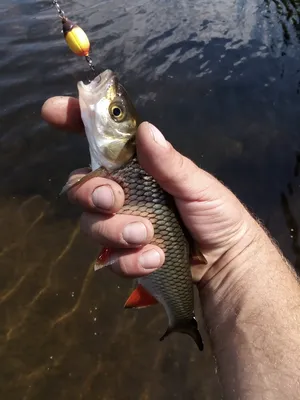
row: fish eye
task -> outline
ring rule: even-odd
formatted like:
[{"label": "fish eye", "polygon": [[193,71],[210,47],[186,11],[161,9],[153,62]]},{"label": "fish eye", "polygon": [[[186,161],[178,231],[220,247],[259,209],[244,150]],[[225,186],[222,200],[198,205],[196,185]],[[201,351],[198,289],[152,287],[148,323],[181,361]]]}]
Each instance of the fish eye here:
[{"label": "fish eye", "polygon": [[122,112],[120,108],[118,107],[113,107],[112,111],[114,116],[117,117],[119,117],[120,116]]},{"label": "fish eye", "polygon": [[110,106],[109,111],[111,116],[116,122],[120,122],[124,120],[125,116],[125,113],[123,107],[120,105],[119,105],[114,104]]}]

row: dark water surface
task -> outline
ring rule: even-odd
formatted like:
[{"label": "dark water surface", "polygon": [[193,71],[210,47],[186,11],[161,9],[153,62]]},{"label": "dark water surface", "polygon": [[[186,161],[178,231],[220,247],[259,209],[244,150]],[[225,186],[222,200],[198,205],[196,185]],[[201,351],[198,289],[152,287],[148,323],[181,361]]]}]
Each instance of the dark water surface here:
[{"label": "dark water surface", "polygon": [[[0,177],[1,181],[0,204],[0,398],[8,400],[55,399],[156,399],[221,399],[215,372],[215,364],[208,346],[203,354],[199,354],[191,340],[177,334],[160,344],[158,340],[166,325],[164,313],[157,309],[140,312],[123,311],[122,307],[131,284],[107,272],[93,273],[90,265],[98,249],[80,234],[78,227],[79,210],[64,200],[57,200],[57,195],[71,170],[89,164],[88,149],[84,138],[56,131],[41,120],[40,109],[44,100],[53,95],[76,95],[76,81],[87,76],[87,65],[67,49],[60,33],[60,23],[50,1],[0,1],[0,55]],[[116,69],[143,117],[157,124],[178,149],[224,181],[266,224],[281,246],[286,256],[300,269],[300,245],[298,237],[300,188],[299,92],[300,88],[299,7],[295,1],[268,0],[186,1],[148,0],[68,1],[61,3],[65,11],[85,28],[93,44],[93,56],[96,67]]]}]

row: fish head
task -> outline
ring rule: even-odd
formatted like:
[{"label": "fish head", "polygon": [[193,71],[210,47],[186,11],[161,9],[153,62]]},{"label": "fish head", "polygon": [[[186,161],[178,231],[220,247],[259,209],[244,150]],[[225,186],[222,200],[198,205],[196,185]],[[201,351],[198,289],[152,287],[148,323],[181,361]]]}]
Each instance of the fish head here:
[{"label": "fish head", "polygon": [[94,170],[102,166],[109,170],[113,170],[121,166],[131,159],[135,154],[135,138],[137,127],[137,115],[134,107],[124,87],[120,84],[116,74],[109,70],[105,70],[87,85],[82,82],[78,82],[79,99],[81,115],[85,128],[86,135],[89,143],[92,170]]}]

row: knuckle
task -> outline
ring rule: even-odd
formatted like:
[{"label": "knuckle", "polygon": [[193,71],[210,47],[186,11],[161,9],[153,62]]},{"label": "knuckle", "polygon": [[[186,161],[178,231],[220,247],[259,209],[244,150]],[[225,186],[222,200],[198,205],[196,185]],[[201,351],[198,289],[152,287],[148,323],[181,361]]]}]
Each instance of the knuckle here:
[{"label": "knuckle", "polygon": [[113,217],[102,215],[97,215],[93,214],[88,221],[89,229],[93,238],[100,240],[105,243],[110,245],[123,247],[127,243],[123,240],[122,233],[123,228],[121,220],[120,222],[118,216],[113,216]]},{"label": "knuckle", "polygon": [[80,218],[80,230],[84,233],[90,236],[91,236],[90,216],[88,213],[83,213]]},{"label": "knuckle", "polygon": [[[124,276],[129,276],[131,275],[130,270],[130,268],[128,271],[128,264],[126,262],[126,258],[124,261],[124,257],[120,257],[118,262],[119,268],[121,272]],[[132,266],[131,267],[132,269]]]},{"label": "knuckle", "polygon": [[103,239],[107,241],[114,241],[115,231],[115,221],[113,221],[113,218],[107,217],[103,215],[97,215],[93,214],[91,217],[90,226],[90,228],[94,238],[99,239]]},{"label": "knuckle", "polygon": [[85,212],[81,215],[80,222],[80,227],[83,232],[84,233],[89,236],[97,240],[101,239],[103,236],[103,224],[100,216],[91,213]]},{"label": "knuckle", "polygon": [[118,262],[117,262],[116,266],[120,275],[127,277],[136,277],[141,275],[139,269],[138,261],[138,257],[139,251],[133,250],[122,250],[119,254]]},{"label": "knuckle", "polygon": [[177,165],[177,169],[180,171],[185,170],[184,159],[183,155],[179,153],[177,153],[177,159],[176,157]]},{"label": "knuckle", "polygon": [[185,157],[179,153],[177,153],[176,162],[176,167],[174,168],[174,172],[173,179],[177,181],[179,176],[182,181],[186,181],[189,177],[189,169],[187,168],[186,161]]}]

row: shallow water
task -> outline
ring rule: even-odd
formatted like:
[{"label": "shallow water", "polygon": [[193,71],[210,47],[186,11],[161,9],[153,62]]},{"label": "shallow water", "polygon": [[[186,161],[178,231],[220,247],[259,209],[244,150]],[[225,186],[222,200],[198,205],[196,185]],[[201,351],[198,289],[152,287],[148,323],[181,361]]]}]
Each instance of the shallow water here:
[{"label": "shallow water", "polygon": [[[90,266],[98,248],[79,233],[78,225],[80,210],[57,196],[70,171],[89,163],[88,149],[84,138],[50,129],[40,118],[40,109],[44,100],[53,95],[76,95],[76,80],[87,77],[88,70],[85,62],[69,52],[60,33],[60,22],[50,1],[5,1],[1,1],[0,115],[0,244],[0,397],[7,399],[203,399],[216,400],[221,398],[214,362],[208,342],[204,354],[199,354],[191,340],[181,335],[175,335],[162,343],[157,341],[165,326],[165,315],[158,309],[139,312],[123,311],[122,307],[131,283],[120,279],[107,272],[94,274]],[[69,1],[61,3],[69,17],[76,20],[87,32],[93,45],[93,60],[99,69],[110,68],[118,72],[143,117],[157,124],[178,149],[226,183],[268,227],[287,257],[300,269],[300,247],[298,235],[300,188],[299,81],[299,8],[295,2],[230,0],[214,2],[205,0],[157,1]]]}]

